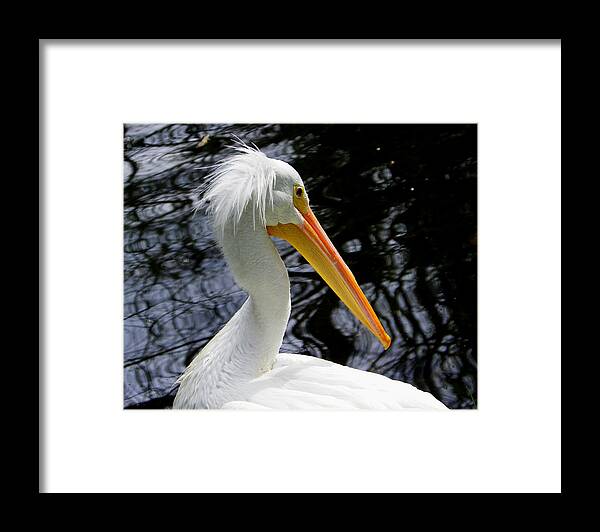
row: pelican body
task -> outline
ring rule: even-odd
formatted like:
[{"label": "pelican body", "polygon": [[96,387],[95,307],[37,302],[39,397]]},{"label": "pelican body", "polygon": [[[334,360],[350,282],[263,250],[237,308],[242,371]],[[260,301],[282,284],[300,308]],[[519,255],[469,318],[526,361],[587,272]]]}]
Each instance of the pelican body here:
[{"label": "pelican body", "polygon": [[298,172],[286,162],[270,158],[257,149],[242,145],[235,147],[236,153],[212,170],[198,206],[204,206],[211,217],[216,238],[238,285],[248,293],[248,298],[230,320],[199,352],[178,380],[179,387],[172,407],[178,409],[447,409],[437,398],[409,384],[309,356],[279,353],[291,311],[290,284],[287,270],[271,238],[284,238],[300,252],[351,311],[387,350],[391,341],[357,282],[312,212],[304,184]]}]

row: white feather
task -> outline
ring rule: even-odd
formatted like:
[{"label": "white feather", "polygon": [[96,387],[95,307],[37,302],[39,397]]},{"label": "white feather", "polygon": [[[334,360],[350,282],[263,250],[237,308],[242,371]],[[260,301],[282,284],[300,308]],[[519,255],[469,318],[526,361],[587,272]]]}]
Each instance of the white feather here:
[{"label": "white feather", "polygon": [[198,198],[195,203],[195,209],[205,208],[207,213],[212,219],[213,227],[219,239],[223,239],[223,234],[227,223],[232,222],[235,234],[244,210],[252,204],[253,222],[253,229],[260,223],[263,228],[266,224],[266,212],[269,205],[273,206],[273,190],[276,178],[276,171],[272,161],[257,148],[253,148],[244,144],[229,146],[238,153],[215,165],[203,184],[196,191]]},{"label": "white feather", "polygon": [[280,353],[271,371],[246,383],[244,393],[245,399],[225,403],[222,408],[231,409],[300,409],[311,410],[332,409],[353,410],[358,409],[381,410],[402,410],[421,409],[446,410],[446,407],[430,394],[422,391],[409,384],[393,380],[381,375],[343,366],[332,362],[305,355]]}]

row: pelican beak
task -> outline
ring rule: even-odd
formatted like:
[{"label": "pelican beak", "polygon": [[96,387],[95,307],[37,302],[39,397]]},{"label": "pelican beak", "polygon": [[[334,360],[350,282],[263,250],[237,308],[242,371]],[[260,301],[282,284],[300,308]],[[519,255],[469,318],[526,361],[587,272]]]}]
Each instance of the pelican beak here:
[{"label": "pelican beak", "polygon": [[274,226],[267,226],[267,234],[286,240],[304,257],[358,319],[364,324],[386,349],[390,346],[391,339],[382,326],[378,318],[363,292],[357,283],[354,276],[334,246],[309,207],[305,206],[300,212],[303,218],[301,225],[291,224],[281,224]]}]

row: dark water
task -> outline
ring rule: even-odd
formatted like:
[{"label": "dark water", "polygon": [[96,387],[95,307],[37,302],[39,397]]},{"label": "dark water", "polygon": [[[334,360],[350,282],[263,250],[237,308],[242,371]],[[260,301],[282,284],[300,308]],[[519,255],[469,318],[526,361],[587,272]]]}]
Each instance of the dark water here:
[{"label": "dark water", "polygon": [[276,242],[291,275],[292,313],[281,351],[312,355],[405,381],[430,392],[451,408],[477,408],[476,302],[477,242],[477,125],[130,125],[124,127],[125,320],[124,407],[161,408],[172,405],[174,382],[194,356],[239,308],[247,296],[236,285],[213,240],[203,213],[192,216],[193,191],[208,173],[201,168],[221,160],[227,153],[232,133],[262,149],[267,155],[289,161],[303,177],[315,214],[344,258],[393,340],[385,353],[373,336],[361,325],[292,247],[281,241]]}]

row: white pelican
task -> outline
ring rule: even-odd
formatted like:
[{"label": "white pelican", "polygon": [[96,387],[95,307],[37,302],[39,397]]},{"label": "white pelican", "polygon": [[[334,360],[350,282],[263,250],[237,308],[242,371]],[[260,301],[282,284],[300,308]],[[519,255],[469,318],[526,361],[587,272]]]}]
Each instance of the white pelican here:
[{"label": "white pelican", "polygon": [[178,380],[179,386],[173,405],[175,409],[233,408],[238,409],[447,409],[437,398],[411,385],[376,374],[351,368],[314,357],[296,354],[279,353],[291,310],[290,285],[287,270],[272,241],[271,236],[285,239],[300,252],[338,296],[387,350],[391,341],[354,277],[312,212],[303,182],[297,171],[285,162],[268,157],[259,150],[243,145],[234,147],[238,152],[214,168],[200,201],[212,218],[215,235],[236,281],[250,296],[225,326],[199,352]]}]

